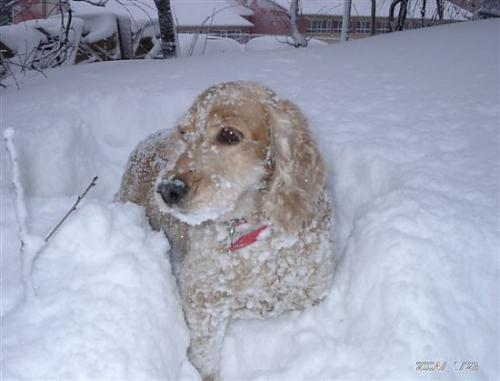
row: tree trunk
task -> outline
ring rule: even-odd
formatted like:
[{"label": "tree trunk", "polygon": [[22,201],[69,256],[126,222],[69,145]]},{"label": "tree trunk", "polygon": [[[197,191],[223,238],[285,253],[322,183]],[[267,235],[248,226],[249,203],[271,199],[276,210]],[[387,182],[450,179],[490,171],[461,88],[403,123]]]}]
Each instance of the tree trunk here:
[{"label": "tree trunk", "polygon": [[424,27],[425,25],[426,8],[426,4],[427,0],[422,0],[421,11],[421,27]]},{"label": "tree trunk", "polygon": [[390,32],[392,32],[395,30],[395,26],[394,19],[395,21],[394,14],[396,5],[402,0],[393,0],[391,4],[389,9],[388,22]]},{"label": "tree trunk", "polygon": [[351,0],[345,0],[344,5],[341,33],[340,41],[343,42],[348,40],[349,27],[351,10]]},{"label": "tree trunk", "polygon": [[299,23],[300,17],[298,0],[292,0],[290,4],[289,15],[291,32],[291,36],[293,41],[293,45],[296,47],[307,47],[307,41],[300,31],[299,27]]},{"label": "tree trunk", "polygon": [[440,22],[443,20],[444,12],[444,7],[443,0],[436,0],[436,3],[438,15]]},{"label": "tree trunk", "polygon": [[[402,0],[399,11],[398,19],[397,30],[402,31],[404,28],[407,14],[408,4],[408,0]],[[438,1],[440,0],[436,0]]]},{"label": "tree trunk", "polygon": [[7,25],[12,23],[12,10],[11,6],[10,1],[3,0],[1,1],[0,2],[0,26],[3,25]]},{"label": "tree trunk", "polygon": [[[390,6],[389,13],[389,19],[388,17],[390,32],[395,31],[393,30],[399,31],[403,30],[406,18],[408,4],[408,0],[393,0]],[[399,3],[399,7],[398,19],[396,23],[394,15],[395,9]]]},{"label": "tree trunk", "polygon": [[172,58],[176,56],[177,47],[176,41],[175,28],[172,15],[171,9],[171,5],[170,0],[154,0],[157,8],[161,42],[161,50],[163,58]]},{"label": "tree trunk", "polygon": [[373,36],[376,34],[376,0],[371,0],[371,28],[370,35]]}]

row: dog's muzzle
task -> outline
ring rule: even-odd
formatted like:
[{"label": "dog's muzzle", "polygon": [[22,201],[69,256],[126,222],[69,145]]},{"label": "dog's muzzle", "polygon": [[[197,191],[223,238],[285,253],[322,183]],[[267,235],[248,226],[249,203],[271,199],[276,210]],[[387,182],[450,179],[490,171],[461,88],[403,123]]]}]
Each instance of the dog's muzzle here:
[{"label": "dog's muzzle", "polygon": [[172,178],[174,179],[168,181],[159,183],[156,190],[161,196],[166,205],[171,206],[179,203],[185,197],[189,190],[189,186],[183,181],[177,178]]}]

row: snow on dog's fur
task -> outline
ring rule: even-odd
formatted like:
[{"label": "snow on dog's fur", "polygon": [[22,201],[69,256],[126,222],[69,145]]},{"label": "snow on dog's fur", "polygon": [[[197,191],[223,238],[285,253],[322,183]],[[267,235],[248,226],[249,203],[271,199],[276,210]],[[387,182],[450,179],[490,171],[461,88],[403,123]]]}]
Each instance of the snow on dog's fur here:
[{"label": "snow on dog's fur", "polygon": [[[132,154],[122,181],[118,199],[143,204],[153,229],[164,229],[173,246],[172,259],[178,282],[185,315],[191,334],[189,358],[205,380],[217,378],[221,346],[229,318],[259,318],[277,315],[286,311],[302,309],[318,302],[329,292],[334,268],[332,214],[325,190],[325,171],[323,161],[308,130],[307,121],[296,105],[286,100],[281,100],[268,88],[253,82],[230,82],[213,86],[201,94],[171,133],[161,132],[154,134],[141,143]],[[254,240],[236,248],[232,243],[240,237],[254,233]]]}]

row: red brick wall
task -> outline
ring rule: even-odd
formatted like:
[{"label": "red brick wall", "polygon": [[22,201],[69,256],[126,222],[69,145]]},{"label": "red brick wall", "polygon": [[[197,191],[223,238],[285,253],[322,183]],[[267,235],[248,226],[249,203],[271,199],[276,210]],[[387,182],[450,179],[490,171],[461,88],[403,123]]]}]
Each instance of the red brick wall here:
[{"label": "red brick wall", "polygon": [[13,21],[15,23],[28,20],[35,19],[46,18],[46,5],[44,1],[40,0],[18,0],[13,7],[13,12],[14,16]]},{"label": "red brick wall", "polygon": [[[253,16],[249,17],[249,21],[253,23],[255,27],[251,28],[251,33],[255,34],[276,35],[286,35],[290,34],[290,20],[288,16],[288,10],[283,8],[268,0],[253,0],[246,4],[253,10],[254,14]],[[299,23],[299,28],[302,33],[307,32],[309,22],[304,16]]]},{"label": "red brick wall", "polygon": [[286,10],[266,0],[253,0],[249,5],[255,14],[249,17],[249,21],[253,23],[254,27],[251,29],[251,33],[256,34],[287,35],[290,29],[290,23],[287,12]]}]

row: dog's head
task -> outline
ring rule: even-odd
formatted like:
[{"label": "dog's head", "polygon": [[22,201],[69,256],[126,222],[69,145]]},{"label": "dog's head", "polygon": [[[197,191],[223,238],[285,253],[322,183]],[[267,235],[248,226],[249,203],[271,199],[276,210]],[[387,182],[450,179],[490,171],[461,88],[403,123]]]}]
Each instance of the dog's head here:
[{"label": "dog's head", "polygon": [[174,139],[178,141],[176,158],[160,174],[156,183],[156,199],[161,209],[190,224],[196,224],[209,220],[226,220],[254,215],[268,219],[270,223],[289,231],[298,229],[312,217],[313,206],[324,186],[324,166],[309,133],[306,120],[295,105],[285,100],[279,100],[271,90],[259,84],[251,82],[230,82],[213,86],[200,95],[176,127]]}]

